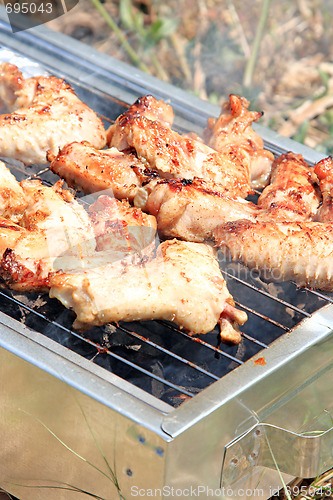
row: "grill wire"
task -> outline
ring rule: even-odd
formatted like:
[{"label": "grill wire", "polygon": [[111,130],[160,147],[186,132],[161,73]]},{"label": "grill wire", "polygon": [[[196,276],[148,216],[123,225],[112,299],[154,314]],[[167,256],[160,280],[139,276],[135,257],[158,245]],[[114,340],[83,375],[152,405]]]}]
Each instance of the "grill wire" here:
[{"label": "grill wire", "polygon": [[[111,324],[81,332],[72,329],[74,314],[65,308],[55,299],[51,299],[45,294],[15,292],[5,289],[0,290],[0,310],[10,316],[86,358],[123,378],[147,392],[175,407],[253,357],[261,352],[261,362],[265,363],[265,350],[273,342],[315,311],[333,300],[333,294],[326,294],[307,288],[299,288],[291,282],[276,284],[264,281],[260,276],[239,263],[234,263],[219,254],[220,267],[236,305],[247,312],[248,320],[242,328],[243,338],[238,346],[220,344],[218,329],[202,336],[191,336],[168,321],[151,321]],[[124,103],[72,80],[66,76],[81,99],[98,112],[106,127],[128,106]],[[59,178],[44,166],[25,167],[22,163],[3,158],[18,180],[36,178],[51,186]]]}]

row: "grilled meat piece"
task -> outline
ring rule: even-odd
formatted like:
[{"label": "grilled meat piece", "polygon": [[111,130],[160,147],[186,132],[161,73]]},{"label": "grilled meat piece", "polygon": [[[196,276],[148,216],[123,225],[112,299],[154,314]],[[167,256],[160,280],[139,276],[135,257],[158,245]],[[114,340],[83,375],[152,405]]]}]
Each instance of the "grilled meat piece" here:
[{"label": "grilled meat piece", "polygon": [[222,105],[221,114],[217,119],[209,118],[204,134],[204,139],[208,145],[219,152],[223,152],[231,150],[241,159],[242,163],[247,163],[250,171],[251,181],[251,186],[257,188],[263,187],[267,184],[272,163],[274,158],[272,153],[264,148],[264,144],[262,138],[252,129],[251,124],[259,119],[263,113],[248,110],[249,102],[243,97],[232,94],[229,94],[229,100]]},{"label": "grilled meat piece", "polygon": [[217,225],[229,221],[243,219],[255,220],[256,215],[260,212],[254,204],[241,198],[232,198],[217,184],[199,179],[188,180],[176,179],[164,179],[152,181],[139,190],[134,200],[134,204],[156,217],[159,235],[164,238],[172,238],[177,237],[184,240],[198,242],[203,242],[212,238],[212,232]]},{"label": "grilled meat piece", "polygon": [[142,213],[140,209],[130,207],[127,201],[122,202],[104,195],[99,197],[89,208],[89,215],[84,209],[72,196],[70,192],[61,189],[61,180],[52,188],[43,185],[38,181],[22,181],[23,189],[28,202],[26,212],[18,225],[3,219],[0,228],[0,250],[2,257],[0,264],[0,276],[3,282],[12,288],[26,291],[44,289],[48,288],[50,275],[58,270],[67,271],[101,267],[111,262],[136,263],[152,258],[155,248],[156,221],[154,217]]},{"label": "grilled meat piece", "polygon": [[86,193],[92,193],[100,191],[107,190],[119,199],[127,198],[131,201],[134,197],[138,188],[156,174],[150,171],[134,154],[121,152],[114,148],[98,150],[92,146],[87,142],[73,142],[61,149],[57,155],[49,151],[47,156],[50,163],[50,169],[66,181],[69,186],[83,191]]},{"label": "grilled meat piece", "polygon": [[133,203],[157,218],[159,235],[168,238],[176,237],[189,241],[202,242],[212,238],[212,232],[216,226],[228,222],[244,219],[253,221],[277,221],[308,220],[316,212],[319,202],[318,190],[315,184],[316,178],[312,168],[308,167],[300,156],[289,153],[275,161],[272,176],[272,184],[265,188],[258,201],[258,206],[248,201],[232,196],[218,184],[200,179],[165,179],[154,180],[138,190]]},{"label": "grilled meat piece", "polygon": [[138,190],[134,200],[134,204],[156,217],[158,226],[159,235],[165,238],[177,237],[189,241],[202,242],[212,238],[212,232],[216,226],[228,222],[244,219],[252,221],[307,220],[315,213],[319,203],[319,197],[315,184],[316,177],[312,169],[298,156],[288,153],[275,161],[272,177],[272,184],[266,187],[259,199],[257,206],[250,202],[230,195],[217,184],[199,179],[165,179],[154,180]]},{"label": "grilled meat piece", "polygon": [[50,187],[43,185],[39,180],[27,180],[20,182],[28,202],[28,204],[24,214],[20,221],[20,225],[30,230],[42,230],[46,235],[50,249],[50,255],[58,254],[65,252],[72,254],[89,254],[94,251],[96,245],[93,228],[87,212],[68,190],[62,189],[63,181],[58,181],[54,186]]},{"label": "grilled meat piece", "polygon": [[277,281],[294,280],[299,286],[307,286],[333,292],[333,224],[314,222],[253,222],[244,220],[228,223],[217,227],[214,232],[216,243],[225,251],[229,251],[233,259],[241,261],[249,267],[259,270],[263,275]]},{"label": "grilled meat piece", "polygon": [[27,202],[26,209],[18,225],[3,219],[0,228],[0,249],[2,258],[0,264],[0,278],[11,288],[23,290],[42,289],[46,288],[46,280],[55,267],[54,262],[63,255],[74,257],[79,264],[85,256],[91,255],[95,250],[96,243],[93,228],[87,212],[73,197],[70,192],[61,189],[61,181],[52,187],[45,186],[38,181],[27,181],[20,182]]},{"label": "grilled meat piece", "polygon": [[153,121],[159,121],[163,126],[171,127],[173,123],[174,119],[174,112],[172,106],[168,104],[163,100],[158,100],[151,95],[148,95],[138,98],[136,102],[130,106],[131,112],[139,114]]},{"label": "grilled meat piece", "polygon": [[121,201],[102,194],[89,208],[89,213],[95,233],[96,243],[96,252],[113,250],[124,257],[130,254],[136,259],[151,256],[155,248],[155,236],[157,228],[156,220],[154,216],[143,213],[139,208],[131,207],[127,201]]},{"label": "grilled meat piece", "polygon": [[47,232],[39,229],[30,230],[10,222],[6,219],[0,219],[0,282],[12,289],[23,291],[44,291],[48,290],[49,284],[49,276],[56,269],[62,268],[67,269],[66,264],[73,265],[73,261],[78,268],[85,254],[81,255],[69,252],[69,256],[63,257],[66,253],[69,250],[64,241],[55,241],[56,245],[60,243],[59,247],[51,245]]},{"label": "grilled meat piece", "polygon": [[158,122],[150,120],[140,114],[127,112],[119,117],[114,126],[110,145],[122,150],[129,147],[134,148],[139,158],[143,158],[149,163],[151,168],[157,171],[162,178],[181,178],[192,179],[196,177],[216,182],[235,196],[246,197],[251,190],[249,184],[249,171],[247,166],[240,161],[233,151],[218,153],[211,148],[200,142],[181,135]]},{"label": "grilled meat piece", "polygon": [[[171,128],[174,118],[174,112],[171,106],[162,100],[158,100],[151,95],[147,95],[140,98],[128,108],[128,113],[133,114],[137,114],[145,117],[150,120],[159,122],[166,127]],[[112,124],[109,128],[107,132],[107,142],[110,143],[112,139],[114,132],[119,131],[116,124]],[[121,144],[121,140],[119,136],[118,136],[117,140],[120,146]],[[126,136],[124,136],[125,144],[127,143]],[[124,147],[120,149],[126,149],[126,145]]]},{"label": "grilled meat piece", "polygon": [[55,153],[68,142],[87,140],[98,149],[106,145],[106,133],[102,122],[93,111],[77,97],[69,84],[53,76],[48,77],[40,76],[25,79],[16,66],[4,62],[0,66],[0,94],[5,104],[10,107],[11,113],[0,115],[0,155],[17,159],[27,164],[46,162],[46,153],[49,149]]},{"label": "grilled meat piece", "polygon": [[20,184],[4,163],[0,161],[0,217],[8,218],[14,222],[18,222],[22,216],[27,205],[27,201],[22,188]]},{"label": "grilled meat piece", "polygon": [[320,200],[320,196],[317,185],[318,180],[313,168],[306,163],[301,155],[289,152],[276,159],[273,163],[270,181],[270,185],[266,187],[260,196],[257,204],[260,208],[269,211],[265,216],[267,221],[267,214],[274,221],[294,221],[309,220],[316,214]]},{"label": "grilled meat piece", "polygon": [[[12,249],[16,247],[18,240],[22,239],[22,235],[26,236],[28,232],[26,229],[5,218],[0,218],[0,258],[4,254],[8,247]],[[37,243],[37,249],[41,247]],[[25,255],[28,255],[28,251],[25,251]],[[35,247],[35,243],[32,246],[33,249]]]},{"label": "grilled meat piece", "polygon": [[[24,99],[21,104],[21,106],[25,105],[25,102],[28,99],[28,94],[25,98],[22,93],[22,89],[24,84],[24,79],[22,74],[18,67],[12,64],[8,63],[0,63],[0,104],[6,106],[10,111],[14,111],[14,106],[18,98],[17,93],[21,93],[22,95],[21,100]],[[27,86],[28,91],[29,86]]]},{"label": "grilled meat piece", "polygon": [[226,284],[221,274],[214,250],[211,246],[174,240],[164,241],[158,248],[156,258],[145,264],[123,266],[119,263],[78,273],[57,273],[50,278],[50,296],[57,298],[67,307],[73,309],[77,316],[74,326],[78,328],[100,325],[114,321],[127,321],[161,319],[173,321],[181,327],[193,333],[205,333],[213,329],[217,323],[221,324],[221,339],[238,344],[241,338],[238,328],[238,324],[244,324],[247,318],[246,313],[235,309],[233,300],[227,289]]},{"label": "grilled meat piece", "polygon": [[315,217],[315,220],[321,222],[333,222],[333,159],[329,157],[322,160],[315,165],[314,171],[317,176],[319,180],[320,190],[322,194],[322,204],[319,209]]},{"label": "grilled meat piece", "polygon": [[0,219],[0,251],[1,255],[0,266],[0,282],[11,288],[24,291],[41,290],[46,290],[48,287],[48,278],[49,274],[52,270],[52,260],[49,256],[49,249],[46,235],[40,230],[30,231],[5,219]]}]

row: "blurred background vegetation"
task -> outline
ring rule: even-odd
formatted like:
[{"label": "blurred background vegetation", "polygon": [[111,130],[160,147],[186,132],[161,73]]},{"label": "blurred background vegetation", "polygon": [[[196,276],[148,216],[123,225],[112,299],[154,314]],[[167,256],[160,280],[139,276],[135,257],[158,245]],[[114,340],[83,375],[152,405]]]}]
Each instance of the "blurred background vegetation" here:
[{"label": "blurred background vegetation", "polygon": [[123,61],[137,66],[144,71],[184,89],[206,100],[219,104],[225,100],[230,92],[242,94],[250,100],[252,109],[265,111],[261,123],[286,136],[291,137],[327,154],[333,154],[333,0],[172,0],[165,2],[158,0],[80,0],[78,5],[64,16],[47,24],[50,28],[63,32]]}]

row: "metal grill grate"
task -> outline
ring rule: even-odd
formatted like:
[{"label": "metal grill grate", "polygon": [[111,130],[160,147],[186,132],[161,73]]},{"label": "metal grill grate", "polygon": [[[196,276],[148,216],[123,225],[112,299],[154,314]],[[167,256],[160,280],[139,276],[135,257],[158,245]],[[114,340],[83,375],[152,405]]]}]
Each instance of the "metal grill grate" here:
[{"label": "metal grill grate", "polygon": [[[152,321],[115,324],[92,328],[84,333],[72,329],[73,313],[65,308],[57,301],[43,294],[24,293],[5,290],[0,291],[2,311],[77,353],[132,383],[171,405],[176,407],[185,399],[194,397],[200,391],[262,351],[262,362],[264,362],[264,351],[271,343],[315,311],[329,302],[333,302],[332,296],[307,288],[299,288],[292,283],[275,284],[263,281],[259,276],[240,264],[231,262],[220,255],[220,266],[237,306],[247,312],[249,319],[242,329],[243,333],[243,341],[237,346],[230,346],[219,343],[219,333],[217,329],[205,335],[192,337],[171,323],[164,321]],[[38,179],[50,185],[59,178],[46,167],[26,167],[11,160],[8,165],[17,178]]]},{"label": "metal grill grate", "polygon": [[[274,284],[265,281],[242,265],[230,262],[220,255],[221,269],[237,305],[248,313],[248,321],[243,328],[243,341],[237,346],[220,345],[218,329],[200,337],[192,337],[172,324],[164,321],[125,323],[95,327],[83,333],[72,329],[73,313],[65,308],[57,301],[41,294],[27,294],[5,290],[0,291],[0,310],[12,317],[110,371],[175,407],[185,399],[194,397],[200,391],[261,352],[264,363],[264,350],[273,342],[315,311],[329,302],[333,302],[333,296],[305,288],[300,289],[293,283]],[[65,76],[79,96],[99,113],[106,127],[128,106],[124,103]],[[4,160],[18,179],[37,178],[50,185],[59,179],[46,167],[37,166],[25,167],[21,163]]]},{"label": "metal grill grate", "polygon": [[[93,328],[84,333],[73,330],[71,326],[73,315],[56,301],[41,294],[26,294],[4,290],[0,291],[2,311],[52,339],[131,382],[164,401],[177,407],[185,398],[192,397],[201,390],[263,350],[302,319],[310,316],[312,312],[328,302],[332,302],[332,298],[308,289],[298,289],[288,282],[288,289],[293,288],[295,303],[291,303],[286,300],[269,294],[266,290],[233,276],[227,276],[229,289],[233,288],[232,280],[243,287],[241,296],[248,287],[253,293],[246,292],[248,299],[246,304],[236,298],[238,306],[247,311],[249,319],[243,330],[243,340],[239,346],[218,345],[218,332],[214,331],[200,337],[192,337],[168,322],[162,321],[135,323],[124,323]],[[266,298],[271,301],[272,316],[285,317],[285,322],[279,321],[256,310],[247,304],[257,301],[255,295]],[[307,301],[302,310],[296,304]],[[279,311],[279,307],[283,307],[284,313]]]}]

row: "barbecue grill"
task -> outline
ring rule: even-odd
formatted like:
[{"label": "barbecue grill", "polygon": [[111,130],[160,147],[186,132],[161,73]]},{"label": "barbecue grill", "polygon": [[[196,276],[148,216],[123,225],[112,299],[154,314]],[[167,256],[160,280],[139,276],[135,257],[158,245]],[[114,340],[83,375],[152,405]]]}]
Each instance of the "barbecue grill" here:
[{"label": "barbecue grill", "polygon": [[[248,313],[249,319],[243,328],[243,341],[237,346],[219,345],[217,330],[201,336],[191,336],[166,321],[126,323],[93,328],[83,333],[72,329],[73,313],[45,295],[0,290],[1,421],[0,485],[23,500],[85,498],[87,491],[102,499],[187,497],[205,498],[268,498],[293,477],[313,477],[333,466],[333,445],[332,366],[333,295],[286,283],[276,284],[220,256],[221,269],[238,306]],[[149,93],[169,101],[176,113],[175,126],[180,130],[202,131],[208,116],[218,116],[218,108],[65,36],[53,32],[42,26],[13,35],[1,7],[0,16],[1,57],[9,54],[23,64],[31,63],[68,81],[80,97],[102,117],[106,126],[140,96]],[[319,153],[256,125],[268,148],[277,155],[290,150],[302,154],[311,165],[323,158]],[[45,166],[25,167],[17,161],[5,161],[17,178],[38,178],[52,184],[58,178]]]}]

